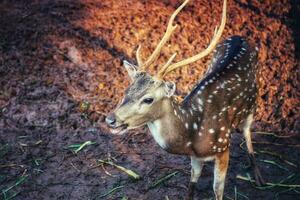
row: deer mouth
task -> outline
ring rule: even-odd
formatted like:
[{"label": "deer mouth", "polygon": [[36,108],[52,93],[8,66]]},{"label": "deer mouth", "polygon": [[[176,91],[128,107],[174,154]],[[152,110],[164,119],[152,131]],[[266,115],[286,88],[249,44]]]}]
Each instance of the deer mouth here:
[{"label": "deer mouth", "polygon": [[121,135],[125,133],[126,131],[127,133],[127,129],[128,125],[127,124],[123,124],[121,125],[120,125],[114,128],[110,128],[111,133],[118,135]]}]

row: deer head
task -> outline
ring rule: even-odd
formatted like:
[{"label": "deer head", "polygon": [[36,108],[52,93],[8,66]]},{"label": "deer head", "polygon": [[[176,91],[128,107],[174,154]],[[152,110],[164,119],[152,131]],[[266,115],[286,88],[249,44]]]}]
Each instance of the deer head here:
[{"label": "deer head", "polygon": [[130,129],[140,127],[148,122],[156,119],[163,115],[163,111],[162,108],[165,100],[169,98],[174,94],[175,90],[175,85],[173,82],[169,82],[158,79],[156,77],[152,76],[145,72],[138,71],[136,66],[129,63],[125,61],[124,65],[133,83],[128,87],[122,100],[120,104],[117,108],[114,113],[110,114],[106,119],[107,123],[118,132],[125,129]]},{"label": "deer head", "polygon": [[123,133],[127,129],[133,129],[144,125],[159,118],[168,112],[166,104],[168,104],[172,99],[172,97],[175,93],[176,87],[175,83],[164,80],[165,75],[180,67],[185,66],[206,56],[214,49],[220,39],[225,26],[226,18],[226,0],[224,0],[222,18],[221,24],[219,29],[215,28],[215,33],[211,42],[205,50],[196,55],[176,63],[172,63],[177,53],[174,53],[166,63],[166,64],[161,67],[157,74],[153,76],[146,72],[146,70],[158,57],[162,48],[169,39],[172,33],[176,29],[177,25],[173,25],[174,20],[177,15],[183,8],[187,4],[189,0],[187,0],[179,6],[171,16],[165,34],[149,58],[144,62],[140,55],[141,45],[139,45],[136,54],[137,66],[126,61],[123,63],[131,80],[130,86],[128,87],[122,100],[113,113],[109,114],[106,119],[106,123],[111,127],[113,133]]}]

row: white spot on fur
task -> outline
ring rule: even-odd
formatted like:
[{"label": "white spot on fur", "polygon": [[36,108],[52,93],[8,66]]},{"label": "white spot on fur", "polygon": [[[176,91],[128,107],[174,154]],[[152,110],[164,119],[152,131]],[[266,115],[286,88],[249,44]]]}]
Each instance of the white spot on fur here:
[{"label": "white spot on fur", "polygon": [[191,109],[189,110],[191,115],[193,115],[193,110]]},{"label": "white spot on fur", "polygon": [[188,141],[186,145],[187,147],[191,146],[192,142],[190,141],[189,142]]},{"label": "white spot on fur", "polygon": [[189,125],[186,121],[185,126],[187,130],[189,127]]},{"label": "white spot on fur", "polygon": [[199,98],[198,97],[197,102],[201,105],[203,105],[203,101]]},{"label": "white spot on fur", "polygon": [[220,84],[220,88],[224,89],[226,82],[225,80],[225,82]]},{"label": "white spot on fur", "polygon": [[198,129],[198,125],[195,123],[193,123],[193,127],[195,131],[196,130]]}]

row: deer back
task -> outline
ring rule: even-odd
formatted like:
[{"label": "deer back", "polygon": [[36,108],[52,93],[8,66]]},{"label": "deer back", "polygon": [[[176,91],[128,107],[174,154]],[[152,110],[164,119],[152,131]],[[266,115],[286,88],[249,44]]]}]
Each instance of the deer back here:
[{"label": "deer back", "polygon": [[240,124],[249,114],[254,112],[257,93],[256,82],[257,51],[243,38],[239,36],[232,36],[219,44],[215,50],[210,67],[204,78],[197,83],[189,95],[187,95],[182,104],[183,107],[193,109],[195,114],[192,120],[197,121],[199,128],[192,136],[195,141],[195,151],[204,154],[225,151],[229,144],[230,133],[232,128]]}]

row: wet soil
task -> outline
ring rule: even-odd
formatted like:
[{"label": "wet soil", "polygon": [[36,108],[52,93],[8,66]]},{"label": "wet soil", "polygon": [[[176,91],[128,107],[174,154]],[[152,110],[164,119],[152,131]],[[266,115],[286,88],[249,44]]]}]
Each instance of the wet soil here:
[{"label": "wet soil", "polygon": [[[139,199],[183,199],[186,192],[190,174],[189,157],[167,154],[155,143],[146,129],[140,129],[121,136],[111,135],[104,124],[104,116],[117,105],[129,81],[121,64],[124,59],[134,62],[134,55],[138,44],[143,43],[142,55],[147,57],[163,33],[168,17],[180,3],[177,1],[53,1],[0,1],[0,181],[1,199]],[[296,18],[300,7],[296,1],[254,1],[229,1],[229,18],[224,37],[236,34],[243,35],[260,48],[259,56],[262,74],[256,121],[253,128],[256,154],[263,175],[268,183],[277,183],[284,180],[285,187],[257,188],[247,181],[239,179],[237,175],[247,176],[251,171],[248,166],[246,149],[240,133],[234,133],[231,145],[231,157],[225,191],[225,199],[299,199],[300,189],[286,185],[300,185],[299,168],[300,163],[299,150],[299,131],[300,127],[299,110],[299,45],[297,35],[299,28]],[[164,49],[158,64],[163,63],[174,51],[178,51],[178,61],[204,48],[209,41],[215,26],[218,25],[221,5],[214,1],[193,1],[180,15],[176,22],[181,26],[170,41],[171,46]],[[210,59],[206,59],[169,75],[168,79],[178,82],[178,94],[184,97],[205,71]],[[197,186],[196,199],[212,199],[213,163],[207,163]],[[134,171],[143,177],[139,180],[134,180],[124,173],[114,167],[100,164],[99,159],[108,160]],[[81,144],[91,140],[91,145],[86,146],[76,154],[68,145]],[[174,172],[179,173],[153,187],[153,183]],[[271,132],[277,135],[265,135]],[[152,72],[158,67],[154,65]]]}]

